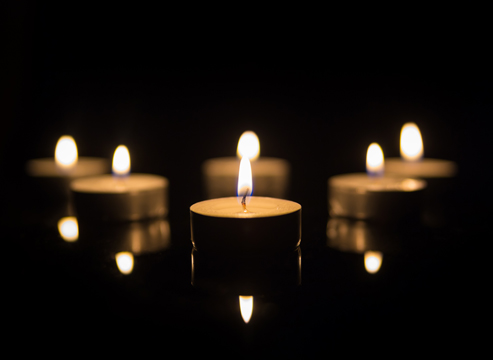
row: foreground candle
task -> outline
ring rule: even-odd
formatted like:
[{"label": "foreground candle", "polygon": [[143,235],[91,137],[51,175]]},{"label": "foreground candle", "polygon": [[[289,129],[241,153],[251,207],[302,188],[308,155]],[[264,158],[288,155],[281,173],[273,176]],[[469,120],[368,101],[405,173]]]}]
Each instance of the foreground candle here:
[{"label": "foreground candle", "polygon": [[225,157],[210,159],[204,162],[202,168],[205,180],[206,192],[208,198],[215,198],[228,196],[233,193],[237,182],[238,174],[238,168],[241,158],[246,157],[250,159],[254,177],[253,180],[256,195],[283,198],[286,196],[290,167],[289,163],[283,159],[268,157],[259,157],[260,153],[260,146],[257,135],[251,131],[246,131],[241,136],[238,144],[237,157]]},{"label": "foreground candle", "polygon": [[423,158],[423,144],[421,134],[418,127],[415,123],[407,123],[402,127],[400,139],[400,148],[401,158],[389,158],[386,162],[386,173],[395,174],[409,177],[428,178],[449,178],[454,176],[457,172],[457,167],[456,163],[451,161],[438,159]]},{"label": "foreground candle", "polygon": [[168,181],[165,177],[148,174],[130,174],[130,157],[127,148],[121,145],[116,149],[113,161],[113,175],[105,175],[83,178],[72,181],[71,188],[74,198],[77,215],[79,219],[91,219],[103,221],[131,221],[167,215],[167,197]]},{"label": "foreground candle", "polygon": [[367,154],[367,170],[368,174],[362,173],[348,174],[331,177],[328,181],[330,215],[369,220],[382,220],[409,219],[419,217],[421,202],[422,191],[426,186],[426,181],[393,175],[383,175],[384,169],[384,159],[382,150],[378,144],[374,143],[369,146]]},{"label": "foreground candle", "polygon": [[248,158],[244,157],[241,162],[238,184],[238,197],[231,197],[208,200],[197,203],[190,207],[191,225],[191,239],[195,248],[200,251],[243,251],[247,253],[255,253],[289,251],[296,249],[301,240],[301,205],[291,201],[280,199],[265,197],[250,196],[252,192],[251,168]]}]

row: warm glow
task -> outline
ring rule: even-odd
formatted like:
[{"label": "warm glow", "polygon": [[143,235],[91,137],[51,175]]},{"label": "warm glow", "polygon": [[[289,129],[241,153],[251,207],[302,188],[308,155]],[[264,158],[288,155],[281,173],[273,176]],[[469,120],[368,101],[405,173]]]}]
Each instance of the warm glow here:
[{"label": "warm glow", "polygon": [[112,170],[115,175],[123,176],[127,175],[130,171],[130,156],[127,147],[123,145],[119,145],[115,151],[113,159],[113,163]]},{"label": "warm glow", "polygon": [[61,236],[65,241],[69,242],[73,242],[77,240],[78,240],[79,234],[78,227],[78,223],[76,217],[62,217],[58,222],[58,229]]},{"label": "warm glow", "polygon": [[65,135],[60,138],[57,143],[55,151],[55,161],[59,169],[66,170],[72,169],[77,163],[78,155],[77,151],[77,147],[73,137]]},{"label": "warm glow", "polygon": [[381,252],[375,251],[366,251],[364,254],[364,261],[366,270],[371,274],[373,274],[379,271],[380,267],[381,267],[383,254]]},{"label": "warm glow", "polygon": [[238,143],[237,152],[238,157],[241,158],[246,157],[252,161],[256,160],[259,156],[260,152],[260,148],[259,141],[257,136],[254,132],[250,131],[245,131],[241,136]]},{"label": "warm glow", "polygon": [[116,261],[118,268],[121,273],[126,275],[129,274],[133,271],[134,262],[134,258],[132,253],[130,252],[121,252],[116,254]]},{"label": "warm glow", "polygon": [[375,176],[379,176],[383,175],[384,169],[384,157],[383,152],[380,146],[376,143],[372,143],[368,148],[367,154],[366,167],[368,175]]},{"label": "warm glow", "polygon": [[243,319],[245,323],[249,322],[251,318],[253,310],[253,296],[239,296],[239,301],[241,314]]},{"label": "warm glow", "polygon": [[240,163],[237,192],[238,199],[239,203],[245,195],[247,195],[246,202],[248,203],[253,190],[251,165],[249,160],[247,157],[243,157]]},{"label": "warm glow", "polygon": [[423,155],[423,144],[421,134],[419,129],[415,123],[406,123],[402,128],[401,132],[400,143],[400,150],[401,156],[404,160],[409,161],[418,161],[422,159]]}]

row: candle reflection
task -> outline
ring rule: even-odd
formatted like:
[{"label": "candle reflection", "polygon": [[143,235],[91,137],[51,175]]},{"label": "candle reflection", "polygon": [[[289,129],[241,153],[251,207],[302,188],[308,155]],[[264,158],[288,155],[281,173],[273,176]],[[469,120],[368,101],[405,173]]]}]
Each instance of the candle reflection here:
[{"label": "candle reflection", "polygon": [[191,254],[191,284],[208,292],[225,294],[227,293],[236,295],[240,294],[263,295],[270,293],[282,292],[295,288],[301,284],[301,251],[298,247],[295,251],[286,254],[271,256],[257,257],[253,256],[247,257],[242,253],[235,253],[228,257],[213,257],[208,254],[201,253],[194,248]]},{"label": "candle reflection", "polygon": [[78,224],[76,217],[71,216],[73,217],[65,217],[61,218],[58,222],[58,229],[62,239],[68,242],[72,242],[77,241],[79,237],[79,233]]},{"label": "candle reflection", "polygon": [[118,269],[122,274],[126,275],[130,274],[133,270],[134,264],[134,258],[132,253],[130,252],[119,252],[121,253],[117,253],[115,257]]},{"label": "candle reflection", "polygon": [[364,253],[364,257],[365,269],[371,274],[373,274],[379,271],[380,267],[381,267],[383,255],[381,252],[377,251],[367,251]]}]

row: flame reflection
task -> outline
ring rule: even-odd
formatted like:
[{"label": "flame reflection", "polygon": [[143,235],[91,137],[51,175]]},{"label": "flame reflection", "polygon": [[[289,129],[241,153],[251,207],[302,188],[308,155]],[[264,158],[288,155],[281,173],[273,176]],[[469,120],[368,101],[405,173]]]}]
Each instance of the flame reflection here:
[{"label": "flame reflection", "polygon": [[239,301],[241,314],[243,319],[245,323],[249,322],[251,318],[253,310],[253,296],[239,296]]},{"label": "flame reflection", "polygon": [[132,253],[130,252],[120,252],[115,255],[117,266],[119,270],[122,274],[126,275],[130,274],[133,270],[134,264],[134,258]]},{"label": "flame reflection", "polygon": [[380,267],[381,267],[383,255],[381,252],[377,251],[366,251],[364,254],[364,259],[365,269],[366,269],[368,273],[373,274],[379,271]]},{"label": "flame reflection", "polygon": [[76,217],[62,217],[58,222],[58,229],[60,234],[64,241],[71,242],[77,241],[79,236],[78,223]]}]

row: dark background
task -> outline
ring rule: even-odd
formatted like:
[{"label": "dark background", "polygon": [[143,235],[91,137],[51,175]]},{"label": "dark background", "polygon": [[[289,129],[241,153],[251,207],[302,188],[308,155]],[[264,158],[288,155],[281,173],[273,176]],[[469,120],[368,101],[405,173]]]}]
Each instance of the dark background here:
[{"label": "dark background", "polygon": [[[478,295],[473,285],[480,273],[470,270],[489,235],[485,231],[489,216],[490,134],[492,87],[491,59],[486,35],[490,29],[480,16],[482,9],[393,9],[392,16],[377,17],[378,9],[368,14],[365,9],[319,11],[314,9],[289,14],[286,9],[189,9],[132,7],[72,3],[61,6],[16,1],[3,13],[3,35],[0,153],[2,175],[5,242],[14,242],[13,281],[27,283],[19,297],[30,296],[43,277],[50,275],[52,290],[75,275],[72,295],[90,287],[76,268],[68,266],[59,254],[38,238],[33,246],[30,238],[37,233],[22,216],[29,207],[24,169],[27,159],[52,156],[57,139],[65,133],[75,137],[80,155],[111,158],[116,145],[126,144],[130,150],[133,171],[165,175],[170,181],[170,220],[173,242],[184,260],[172,262],[186,271],[190,251],[188,206],[203,199],[200,164],[209,157],[234,156],[239,135],[246,130],[254,130],[260,138],[262,155],[286,158],[293,166],[289,198],[303,205],[303,243],[308,287],[321,280],[315,275],[320,267],[329,272],[315,255],[324,243],[327,218],[327,179],[335,174],[364,171],[366,149],[371,142],[378,141],[387,157],[399,156],[399,131],[404,122],[416,121],[423,135],[426,157],[455,160],[459,167],[450,224],[429,236],[438,241],[422,262],[436,276],[416,296],[423,297],[433,288],[434,304],[456,297],[450,307],[462,322],[475,323],[464,311]],[[352,333],[351,324],[364,322],[346,304],[342,314],[330,319],[343,328],[342,335],[321,320],[271,328],[286,336],[273,350],[300,338],[299,353],[324,346],[325,335],[347,339]],[[264,342],[229,334],[228,324],[212,321],[210,329],[203,322],[188,320],[201,336],[228,336],[233,349],[252,343],[264,347]],[[53,266],[37,277],[29,278],[34,267],[21,258],[35,259],[35,252],[55,252]],[[404,317],[408,323],[413,316],[401,308],[383,316],[383,324],[402,324],[395,318]],[[176,339],[196,340],[177,319],[168,314],[170,326],[178,328]],[[327,292],[311,290],[301,303],[309,307],[327,297]],[[54,305],[49,305],[52,315],[34,319],[64,324]],[[448,275],[458,257],[465,256],[464,271]],[[25,303],[15,310],[22,323],[33,328],[33,321],[23,315]],[[133,319],[142,327],[148,328],[150,314]],[[62,264],[67,265],[67,278],[56,278]],[[300,310],[297,317],[313,317],[316,311]],[[106,325],[118,316],[112,315],[94,326]],[[114,292],[101,290],[97,296],[111,298]],[[107,307],[97,307],[97,311],[90,314],[106,314]],[[51,300],[62,293],[56,292],[42,295]],[[176,280],[179,290],[193,291]],[[434,281],[444,282],[443,288],[434,289]],[[441,309],[440,320],[447,318],[448,310]],[[427,308],[424,301],[416,314]],[[442,324],[437,332],[449,327]]]}]

